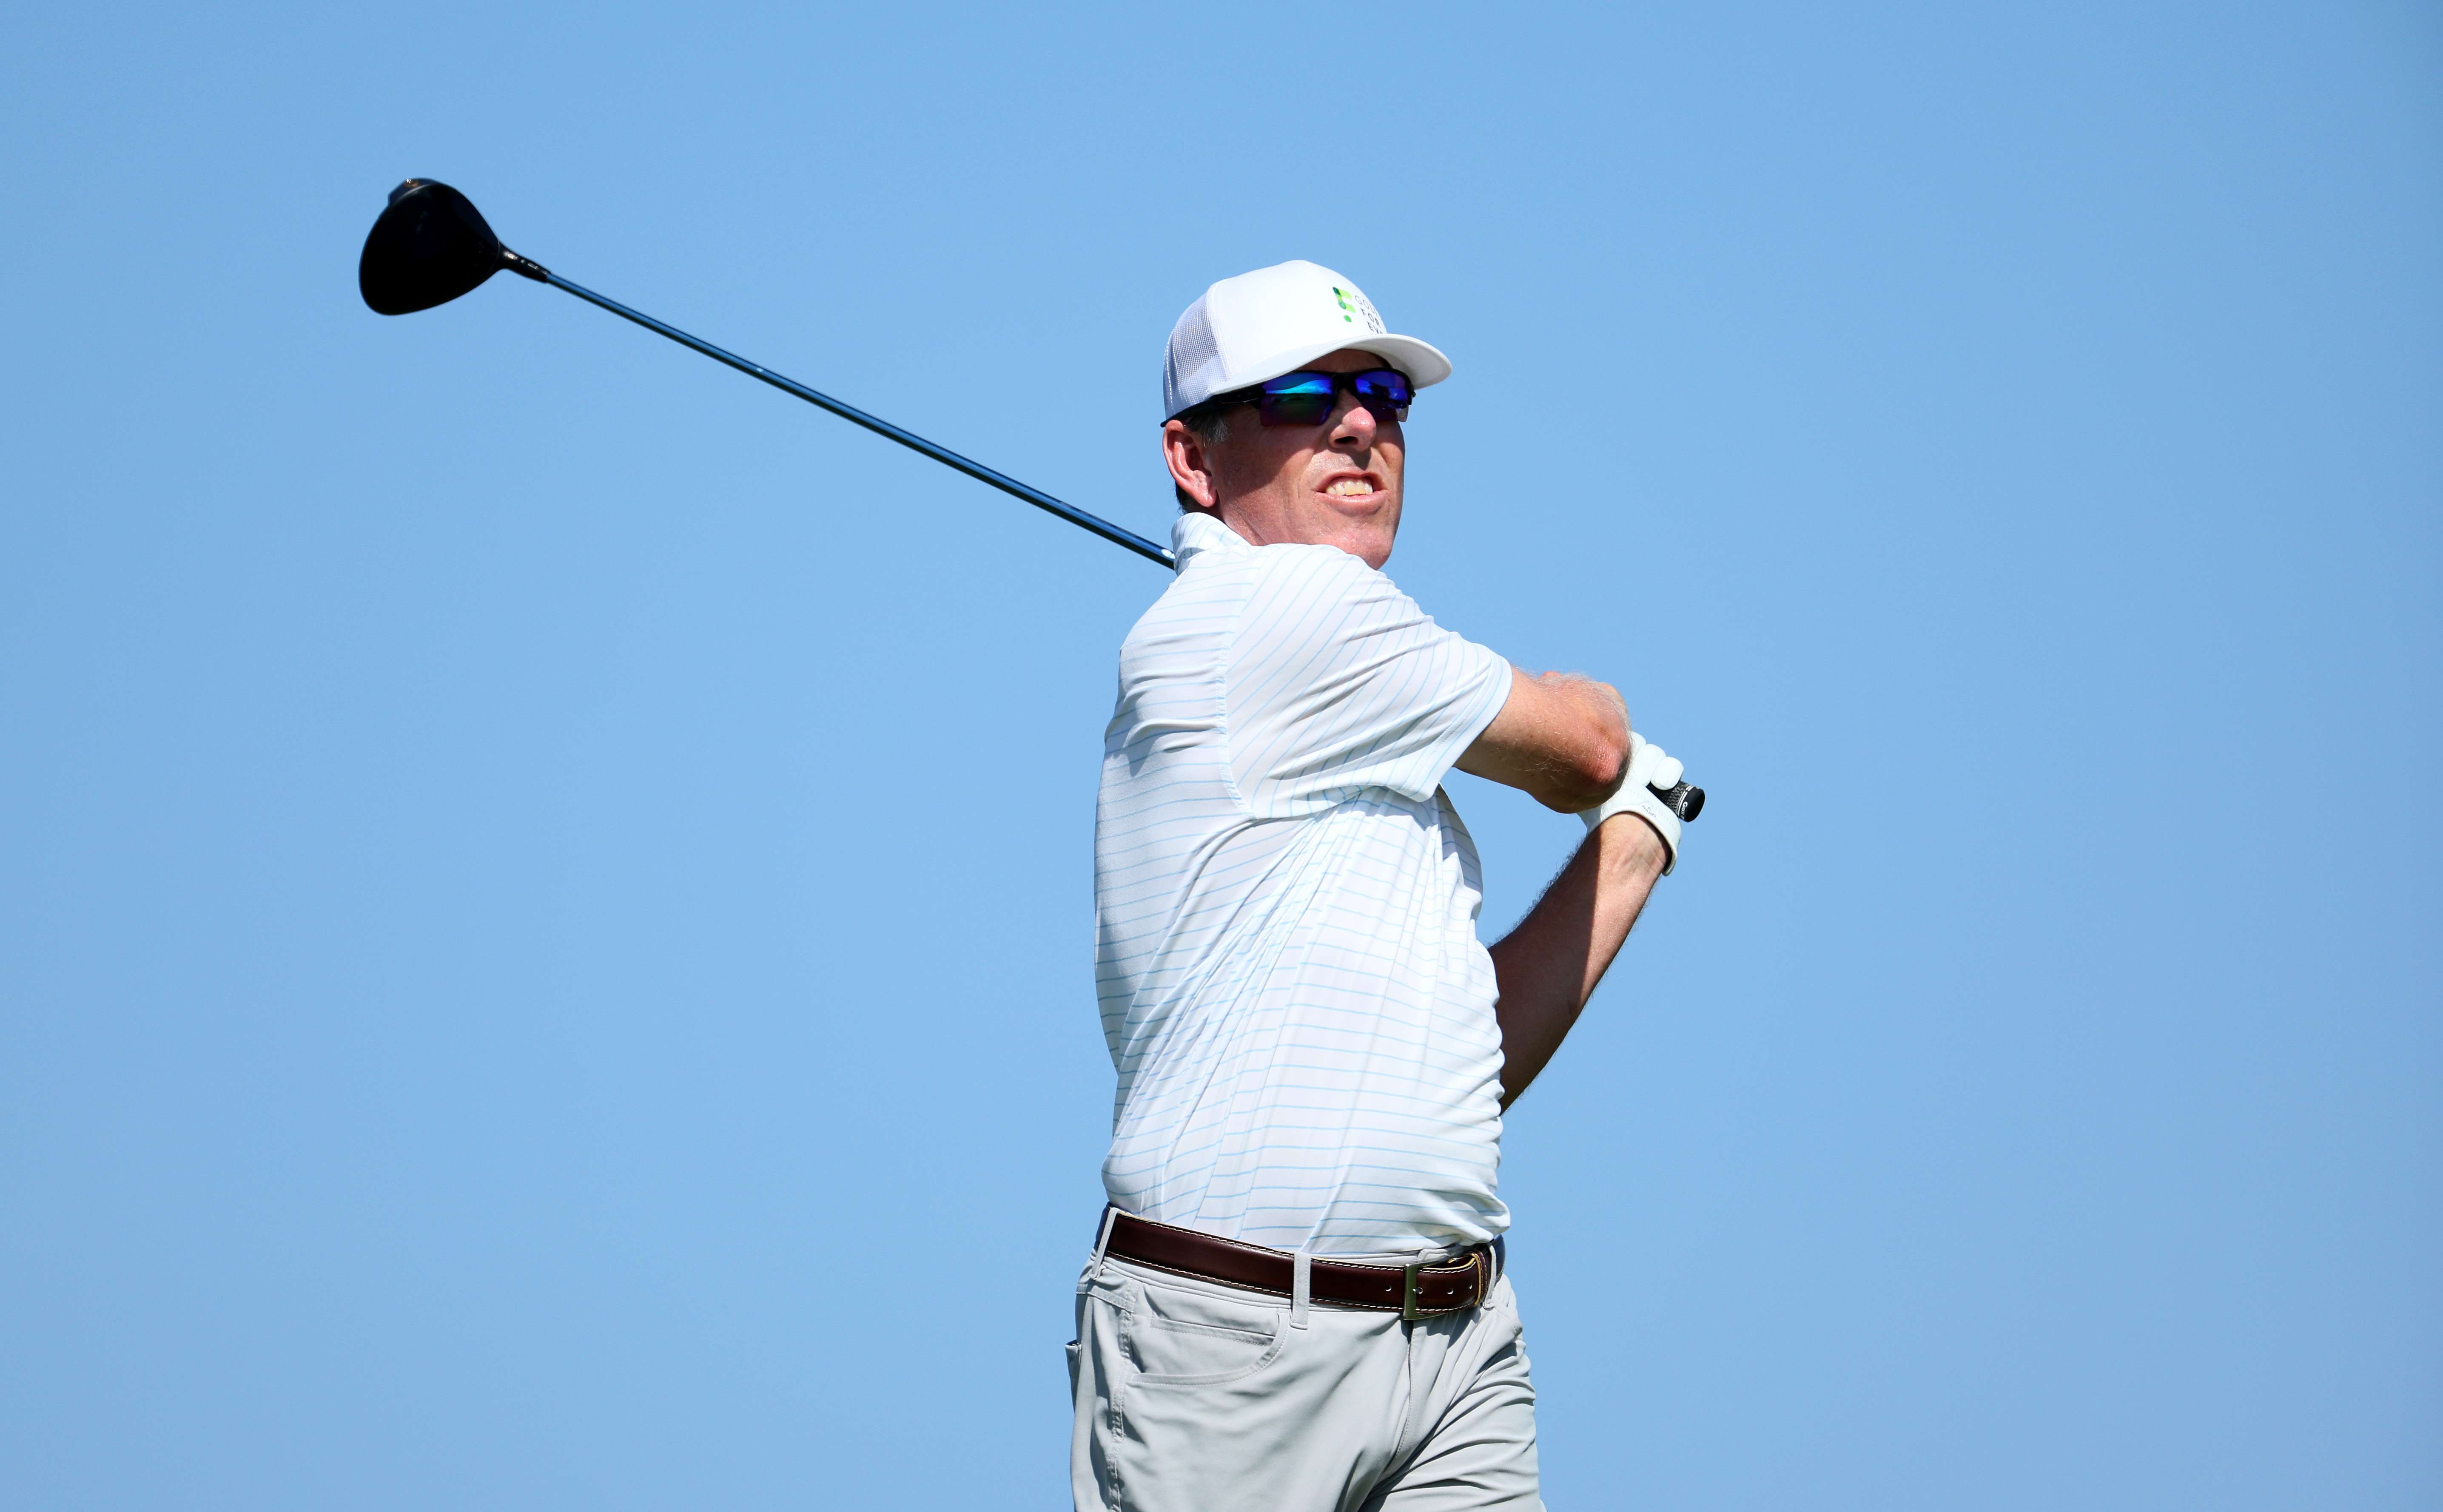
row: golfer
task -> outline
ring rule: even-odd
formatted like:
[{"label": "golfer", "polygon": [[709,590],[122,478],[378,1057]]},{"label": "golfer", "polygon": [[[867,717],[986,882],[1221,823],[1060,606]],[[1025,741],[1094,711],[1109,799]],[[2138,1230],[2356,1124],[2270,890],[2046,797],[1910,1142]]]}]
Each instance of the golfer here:
[{"label": "golfer", "polygon": [[[1441,351],[1387,330],[1358,287],[1329,268],[1295,261],[1214,283],[1176,322],[1165,362],[1163,448],[1179,499],[1176,580],[1126,638],[1106,744],[1096,828],[1097,967],[1102,1023],[1118,1077],[1104,1218],[1078,1289],[1072,1472],[1077,1506],[1149,1512],[1440,1512],[1540,1508],[1533,1391],[1502,1246],[1510,1216],[1496,1189],[1502,1113],[1550,1060],[1625,938],[1656,879],[1675,865],[1680,822],[1647,789],[1676,784],[1681,765],[1632,733],[1613,688],[1571,674],[1531,676],[1436,623],[1382,574],[1402,521],[1405,423],[1413,393],[1452,372]],[[1453,766],[1586,817],[1591,832],[1528,917],[1490,952],[1479,942],[1479,863],[1441,780]]]}]

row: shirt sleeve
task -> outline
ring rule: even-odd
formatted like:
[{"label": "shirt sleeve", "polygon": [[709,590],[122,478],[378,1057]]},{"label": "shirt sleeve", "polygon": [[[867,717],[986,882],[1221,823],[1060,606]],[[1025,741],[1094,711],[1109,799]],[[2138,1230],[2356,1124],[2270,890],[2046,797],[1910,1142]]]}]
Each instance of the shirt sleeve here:
[{"label": "shirt sleeve", "polygon": [[1373,791],[1422,802],[1431,797],[1451,766],[1500,711],[1511,688],[1511,669],[1503,657],[1440,627],[1387,577],[1333,546],[1295,545],[1260,548],[1263,562],[1236,636],[1225,674],[1224,711],[1234,779],[1258,818],[1285,818],[1314,812]]}]

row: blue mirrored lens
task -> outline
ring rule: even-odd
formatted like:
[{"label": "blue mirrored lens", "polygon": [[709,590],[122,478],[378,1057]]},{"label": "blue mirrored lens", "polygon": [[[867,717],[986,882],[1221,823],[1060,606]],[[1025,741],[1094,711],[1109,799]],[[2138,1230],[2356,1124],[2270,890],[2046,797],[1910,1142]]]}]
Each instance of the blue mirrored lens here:
[{"label": "blue mirrored lens", "polygon": [[1392,370],[1378,370],[1358,374],[1354,381],[1354,391],[1362,400],[1376,400],[1405,409],[1411,401],[1410,385],[1404,375]]},{"label": "blue mirrored lens", "polygon": [[1354,374],[1296,372],[1267,380],[1260,387],[1260,415],[1265,424],[1307,426],[1323,424],[1336,408],[1337,394],[1344,390],[1353,392],[1367,408],[1385,419],[1404,420],[1412,396],[1408,380],[1395,370],[1384,369]]}]

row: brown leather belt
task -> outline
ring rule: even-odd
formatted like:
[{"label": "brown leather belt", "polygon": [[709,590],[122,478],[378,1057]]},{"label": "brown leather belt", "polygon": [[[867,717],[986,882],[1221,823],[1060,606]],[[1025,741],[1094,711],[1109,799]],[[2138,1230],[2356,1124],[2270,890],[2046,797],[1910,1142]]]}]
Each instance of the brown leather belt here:
[{"label": "brown leather belt", "polygon": [[[1311,1262],[1310,1297],[1314,1302],[1397,1313],[1409,1320],[1431,1318],[1479,1307],[1499,1274],[1502,1242],[1497,1238],[1490,1246],[1475,1247],[1459,1259],[1433,1265],[1385,1266],[1315,1259]],[[1288,1252],[1240,1243],[1107,1209],[1110,1230],[1104,1252],[1138,1265],[1286,1299],[1293,1297],[1295,1257]]]}]

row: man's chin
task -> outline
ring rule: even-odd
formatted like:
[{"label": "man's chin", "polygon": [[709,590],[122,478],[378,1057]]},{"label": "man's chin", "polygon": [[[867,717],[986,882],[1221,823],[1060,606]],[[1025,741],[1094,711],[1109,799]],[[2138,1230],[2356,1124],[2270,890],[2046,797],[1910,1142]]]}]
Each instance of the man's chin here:
[{"label": "man's chin", "polygon": [[1347,527],[1336,533],[1332,543],[1379,571],[1391,555],[1396,535],[1397,519],[1395,512],[1388,520],[1380,519],[1350,522]]},{"label": "man's chin", "polygon": [[1397,496],[1387,491],[1378,491],[1370,495],[1344,496],[1316,495],[1313,517],[1332,522],[1332,529],[1355,532],[1382,531],[1387,537],[1396,531],[1400,511]]}]

